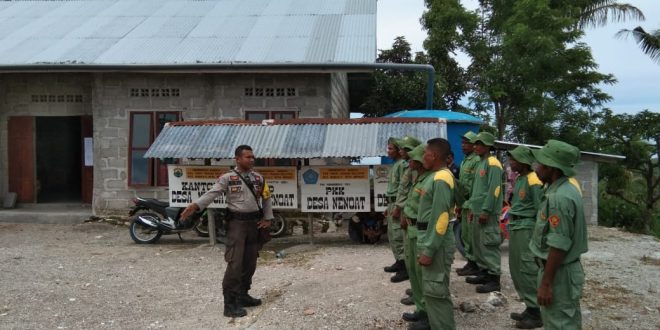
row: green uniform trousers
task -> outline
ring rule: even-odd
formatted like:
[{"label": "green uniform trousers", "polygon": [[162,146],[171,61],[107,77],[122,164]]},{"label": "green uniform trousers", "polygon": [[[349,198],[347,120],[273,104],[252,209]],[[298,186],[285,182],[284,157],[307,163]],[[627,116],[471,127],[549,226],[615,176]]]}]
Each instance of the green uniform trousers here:
[{"label": "green uniform trousers", "polygon": [[468,223],[468,219],[469,209],[463,209],[461,213],[461,238],[463,242],[464,252],[466,259],[474,262],[475,260],[473,253],[472,242],[471,224]]},{"label": "green uniform trousers", "polygon": [[[422,273],[422,287],[424,298],[426,311],[429,318],[429,322],[432,330],[447,330],[455,329],[454,313],[453,306],[449,289],[451,268],[454,258],[455,245],[453,230],[451,224],[445,233],[446,241],[437,251],[433,257],[432,265],[426,266],[420,266]],[[432,228],[427,230],[434,230]]]},{"label": "green uniform trousers", "polygon": [[[546,330],[570,330],[582,328],[582,320],[581,315],[580,300],[584,283],[584,273],[582,264],[578,261],[567,264],[561,265],[556,272],[552,288],[553,297],[551,306],[541,306],[541,316]],[[543,276],[543,268],[541,267],[538,273],[537,280],[540,284]]]},{"label": "green uniform trousers", "polygon": [[502,239],[499,227],[499,223],[498,216],[490,216],[486,224],[479,223],[477,214],[473,214],[472,231],[473,252],[475,261],[480,268],[487,270],[489,274],[499,276],[501,273],[501,256],[500,247]]},{"label": "green uniform trousers", "polygon": [[416,307],[416,311],[421,312],[426,312],[422,288],[422,268],[417,261],[417,227],[415,226],[409,225],[404,235],[404,246],[405,260],[413,295],[412,297]]},{"label": "green uniform trousers", "polygon": [[509,269],[514,286],[519,296],[528,308],[538,308],[537,297],[537,283],[538,267],[534,259],[534,256],[529,247],[529,243],[533,232],[533,228],[521,228],[517,229],[512,229],[510,233],[509,250]]},{"label": "green uniform trousers", "polygon": [[400,225],[400,219],[392,217],[392,213],[394,209],[394,202],[390,202],[388,205],[387,212],[388,229],[387,230],[389,243],[394,256],[395,260],[404,260],[405,256],[404,257],[403,238],[404,234],[402,229]]}]

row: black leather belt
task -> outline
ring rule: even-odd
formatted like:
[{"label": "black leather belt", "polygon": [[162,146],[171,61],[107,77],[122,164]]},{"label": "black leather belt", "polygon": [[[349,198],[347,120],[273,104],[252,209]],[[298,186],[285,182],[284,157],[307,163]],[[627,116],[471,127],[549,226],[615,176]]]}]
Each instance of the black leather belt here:
[{"label": "black leather belt", "polygon": [[230,220],[245,221],[250,221],[254,220],[257,221],[261,220],[262,216],[262,212],[258,211],[245,213],[228,211],[228,219]]},{"label": "black leather belt", "polygon": [[418,229],[421,230],[426,230],[428,227],[428,223],[418,223],[416,224]]}]

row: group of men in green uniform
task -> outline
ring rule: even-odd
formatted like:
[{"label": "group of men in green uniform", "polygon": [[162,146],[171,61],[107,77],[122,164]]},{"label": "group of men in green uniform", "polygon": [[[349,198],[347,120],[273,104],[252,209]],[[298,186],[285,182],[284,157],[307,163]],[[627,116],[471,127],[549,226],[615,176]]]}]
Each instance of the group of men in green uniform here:
[{"label": "group of men in green uniform", "polygon": [[[388,139],[388,155],[396,161],[390,171],[386,217],[388,222],[388,236],[396,262],[384,270],[397,273],[390,279],[396,283],[410,278],[411,289],[406,291],[411,297],[402,299],[402,303],[415,305],[414,313],[404,313],[402,318],[410,323],[408,329],[454,329],[453,306],[449,292],[450,268],[454,259],[455,244],[452,218],[461,223],[461,235],[467,263],[457,271],[459,276],[466,276],[466,283],[477,284],[477,293],[486,293],[500,290],[501,261],[500,248],[502,241],[499,222],[504,200],[503,166],[493,153],[495,137],[487,132],[467,132],[462,138],[462,150],[465,156],[457,179],[447,167],[451,149],[447,140],[439,138],[430,140],[425,144],[410,136]],[[587,249],[587,239],[580,187],[574,177],[580,154],[578,148],[561,141],[549,140],[543,148],[533,151],[523,145],[507,152],[509,167],[519,174],[514,187],[509,210],[509,267],[515,289],[526,307],[523,312],[510,314],[517,328],[581,329],[580,299],[585,276],[579,258]]]}]

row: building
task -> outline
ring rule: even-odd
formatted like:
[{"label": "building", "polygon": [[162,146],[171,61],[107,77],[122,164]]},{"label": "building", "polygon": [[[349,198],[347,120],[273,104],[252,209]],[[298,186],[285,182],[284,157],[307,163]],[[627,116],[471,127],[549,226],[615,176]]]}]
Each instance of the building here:
[{"label": "building", "polygon": [[15,191],[18,203],[40,203],[59,202],[91,204],[95,213],[109,213],[125,209],[136,195],[159,198],[167,197],[167,168],[164,160],[143,158],[145,153],[167,121],[222,119],[254,120],[302,118],[349,118],[349,74],[371,70],[359,65],[374,64],[376,56],[376,0],[220,0],[198,1],[164,0],[110,0],[105,1],[34,1],[0,2],[0,197]]},{"label": "building", "polygon": [[[625,156],[598,153],[581,151],[580,163],[576,167],[576,178],[580,185],[582,193],[585,218],[588,224],[594,225],[598,225],[598,175],[599,163],[615,163],[624,160]],[[543,146],[522,144],[504,141],[496,141],[495,146],[499,149],[510,150],[520,145],[524,145],[533,149],[539,149]]]}]

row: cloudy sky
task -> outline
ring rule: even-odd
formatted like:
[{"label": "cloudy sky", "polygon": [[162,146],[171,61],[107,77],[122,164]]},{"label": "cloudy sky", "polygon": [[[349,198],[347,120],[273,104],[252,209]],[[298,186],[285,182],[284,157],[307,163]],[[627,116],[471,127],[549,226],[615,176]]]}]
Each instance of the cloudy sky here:
[{"label": "cloudy sky", "polygon": [[[618,39],[614,37],[615,33],[624,28],[631,29],[640,25],[647,31],[651,30],[660,29],[660,1],[654,0],[630,0],[626,2],[642,10],[646,17],[646,21],[642,22],[633,21],[621,23],[610,23],[605,27],[588,29],[583,41],[587,43],[592,49],[592,53],[599,67],[600,72],[613,74],[619,82],[613,86],[603,86],[604,90],[615,99],[606,106],[617,112],[624,112],[633,113],[646,109],[656,112],[660,112],[660,64],[654,63],[645,55],[641,51],[632,38],[624,39]],[[425,9],[423,0],[378,0],[378,49],[385,49],[390,48],[394,38],[402,34],[412,45],[413,51],[423,51],[423,42],[426,37],[426,31],[422,30],[419,19]],[[463,0],[463,5],[470,9],[476,8],[477,0]]]}]

